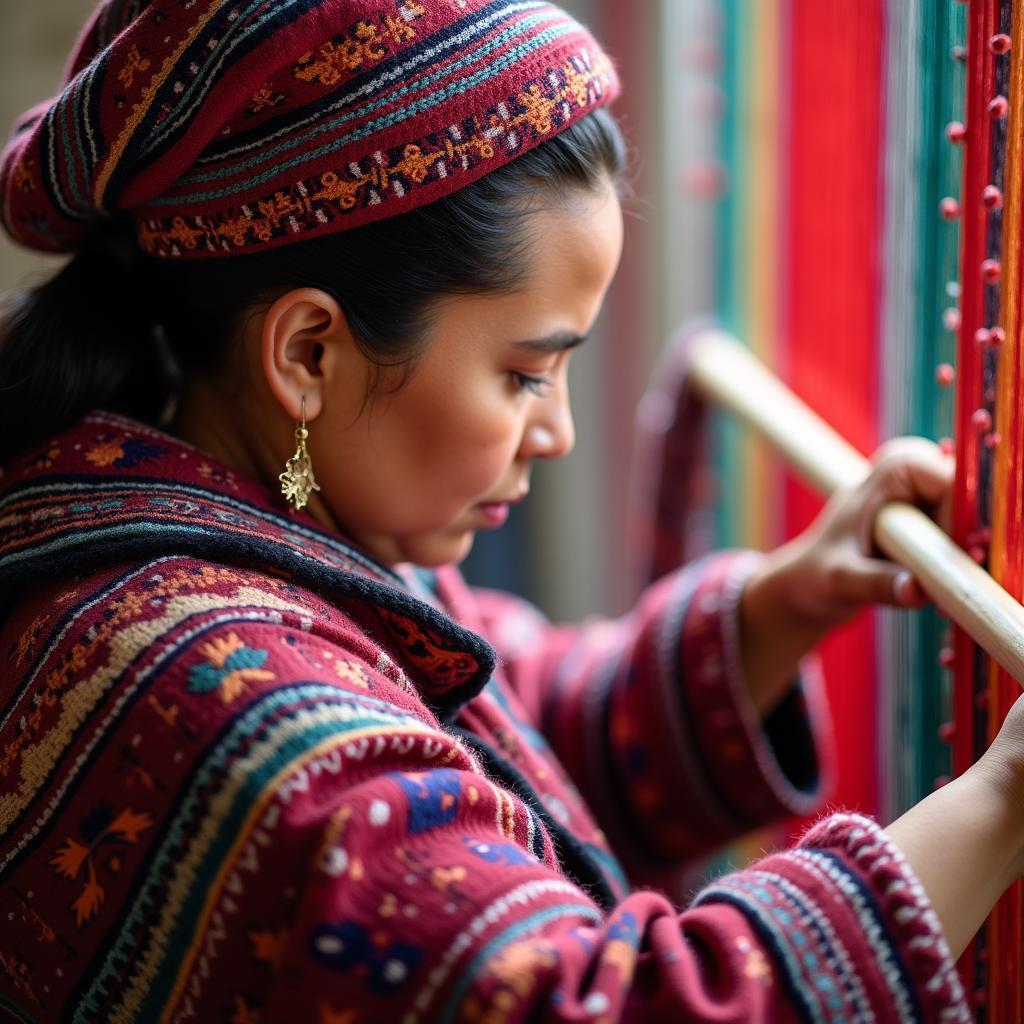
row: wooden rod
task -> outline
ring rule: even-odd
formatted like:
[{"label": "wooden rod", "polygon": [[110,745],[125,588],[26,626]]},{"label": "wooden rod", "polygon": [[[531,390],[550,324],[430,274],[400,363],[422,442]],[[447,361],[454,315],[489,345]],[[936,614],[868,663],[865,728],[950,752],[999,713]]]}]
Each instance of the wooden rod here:
[{"label": "wooden rod", "polygon": [[[691,375],[697,387],[708,398],[731,411],[770,441],[814,487],[826,495],[861,482],[869,472],[871,463],[778,380],[743,345],[725,331],[706,329],[691,339]],[[1024,687],[1024,608],[919,509],[898,501],[882,507],[874,524],[874,541],[888,557],[909,569],[935,604],[961,627]]]}]

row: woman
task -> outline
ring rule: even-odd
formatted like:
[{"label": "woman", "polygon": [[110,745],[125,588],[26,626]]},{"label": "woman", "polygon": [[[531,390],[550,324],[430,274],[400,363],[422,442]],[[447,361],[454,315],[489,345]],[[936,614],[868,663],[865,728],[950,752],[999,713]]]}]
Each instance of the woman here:
[{"label": "woman", "polygon": [[1,346],[0,647],[5,653],[0,787],[3,1004],[15,1019],[278,1021],[968,1019],[953,961],[1002,889],[1021,873],[1021,726],[1007,726],[983,762],[884,831],[864,817],[838,814],[815,825],[798,846],[715,882],[681,913],[656,891],[631,892],[612,845],[637,878],[663,876],[736,833],[817,803],[825,747],[814,679],[799,680],[798,660],[826,630],[868,600],[916,604],[914,581],[868,553],[872,512],[890,497],[936,505],[949,487],[949,465],[924,443],[893,448],[861,489],[834,502],[809,533],[767,558],[727,552],[661,580],[622,622],[555,628],[517,600],[467,589],[453,565],[528,492],[531,463],[572,448],[566,365],[594,322],[620,255],[622,142],[605,106],[618,89],[611,65],[588,33],[548,3],[418,0],[112,2],[101,5],[77,45],[63,94],[26,115],[3,156],[3,222],[21,243],[76,254],[55,279],[12,303]]}]

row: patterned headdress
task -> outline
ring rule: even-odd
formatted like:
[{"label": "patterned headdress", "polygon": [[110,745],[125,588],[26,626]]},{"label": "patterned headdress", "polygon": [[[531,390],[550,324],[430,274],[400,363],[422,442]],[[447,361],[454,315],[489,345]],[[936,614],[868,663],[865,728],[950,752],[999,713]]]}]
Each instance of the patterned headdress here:
[{"label": "patterned headdress", "polygon": [[19,118],[0,165],[3,222],[15,241],[37,249],[65,253],[81,246],[105,218],[130,211],[143,250],[164,258],[193,258],[259,251],[393,216],[452,193],[553,135],[615,96],[618,84],[613,67],[587,30],[550,3],[526,0],[113,0],[106,0],[94,14],[76,45],[62,93]]}]

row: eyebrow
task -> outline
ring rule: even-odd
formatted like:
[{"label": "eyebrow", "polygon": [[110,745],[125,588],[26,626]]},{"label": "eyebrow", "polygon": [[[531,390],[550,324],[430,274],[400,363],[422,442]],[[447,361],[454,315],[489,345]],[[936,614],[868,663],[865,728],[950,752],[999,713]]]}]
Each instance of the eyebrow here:
[{"label": "eyebrow", "polygon": [[512,344],[514,348],[540,354],[551,354],[575,348],[587,341],[587,335],[580,335],[566,331],[561,331],[540,338],[517,341]]}]

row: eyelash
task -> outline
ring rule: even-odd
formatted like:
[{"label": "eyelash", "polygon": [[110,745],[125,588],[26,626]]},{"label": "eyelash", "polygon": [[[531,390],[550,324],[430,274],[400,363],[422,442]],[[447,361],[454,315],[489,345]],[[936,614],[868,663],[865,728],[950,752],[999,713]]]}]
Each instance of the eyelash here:
[{"label": "eyelash", "polygon": [[528,391],[537,396],[543,397],[545,393],[545,389],[551,386],[551,380],[543,376],[533,376],[518,372],[512,372],[512,377],[516,382],[518,389]]}]

